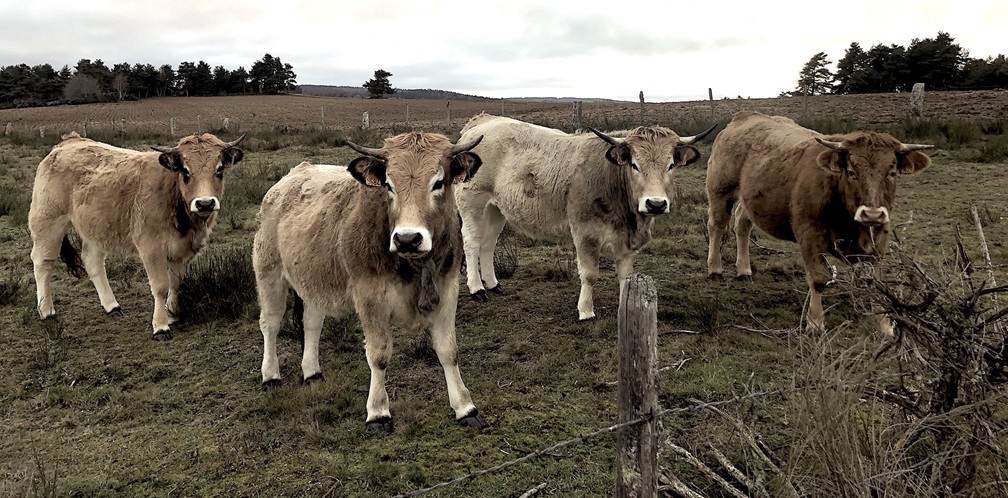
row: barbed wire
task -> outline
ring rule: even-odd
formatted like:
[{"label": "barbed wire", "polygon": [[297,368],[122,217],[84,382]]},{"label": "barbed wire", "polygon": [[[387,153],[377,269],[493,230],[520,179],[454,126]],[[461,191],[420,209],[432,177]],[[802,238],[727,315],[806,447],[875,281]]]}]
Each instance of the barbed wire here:
[{"label": "barbed wire", "polygon": [[537,450],[515,459],[492,467],[472,472],[466,475],[428,487],[419,489],[403,494],[395,495],[394,498],[409,498],[447,487],[491,473],[496,472],[576,443],[582,443],[596,437],[660,418],[668,414],[681,413],[739,402],[755,398],[784,392],[779,390],[757,392],[735,397],[731,399],[712,402],[698,403],[690,406],[664,409],[654,413],[649,413],[630,421],[616,424],[570,439],[560,442],[548,447]]}]

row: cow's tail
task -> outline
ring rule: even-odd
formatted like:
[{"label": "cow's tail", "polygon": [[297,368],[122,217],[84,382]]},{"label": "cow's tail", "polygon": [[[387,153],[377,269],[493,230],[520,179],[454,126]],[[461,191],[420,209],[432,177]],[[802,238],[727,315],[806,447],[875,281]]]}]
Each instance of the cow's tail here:
[{"label": "cow's tail", "polygon": [[293,309],[292,324],[297,334],[303,353],[304,349],[305,339],[303,320],[304,314],[304,300],[292,289],[291,289],[294,299]]},{"label": "cow's tail", "polygon": [[64,236],[60,250],[60,259],[67,265],[68,273],[75,278],[83,278],[87,273],[79,252],[75,246],[71,242],[68,234]]}]

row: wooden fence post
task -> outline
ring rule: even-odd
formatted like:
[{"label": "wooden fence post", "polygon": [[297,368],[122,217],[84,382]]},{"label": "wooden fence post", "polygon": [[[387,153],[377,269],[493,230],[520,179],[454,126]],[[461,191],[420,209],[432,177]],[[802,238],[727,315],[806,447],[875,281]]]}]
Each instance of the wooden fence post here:
[{"label": "wooden fence post", "polygon": [[639,122],[640,126],[647,126],[644,120],[645,108],[645,100],[643,91],[641,90],[639,94],[640,108],[640,120]]},{"label": "wooden fence post", "polygon": [[361,127],[365,130],[370,129],[370,125],[369,112],[365,110],[362,114],[362,122]]},{"label": "wooden fence post", "polygon": [[[657,293],[652,277],[638,273],[628,277],[621,287],[618,321],[618,423],[625,423],[658,413],[657,390]],[[653,497],[657,495],[658,470],[657,456],[658,442],[658,421],[653,418],[646,422],[620,429],[616,439],[616,498]]]},{"label": "wooden fence post", "polygon": [[914,122],[919,122],[923,114],[924,99],[925,85],[922,83],[915,83],[912,88],[910,103],[910,113],[911,117]]},{"label": "wooden fence post", "polygon": [[713,97],[712,88],[708,88],[709,99],[711,111],[711,118],[712,122],[716,122],[715,111],[715,106]]},{"label": "wooden fence post", "polygon": [[176,137],[176,125],[175,118],[171,116],[170,121],[170,133],[172,137]]},{"label": "wooden fence post", "polygon": [[4,135],[6,136],[10,136],[11,134],[12,129],[12,125],[9,121],[6,125]]},{"label": "wooden fence post", "polygon": [[573,104],[573,110],[572,123],[575,130],[581,129],[582,117],[582,101],[575,101]]},{"label": "wooden fence post", "polygon": [[451,103],[449,99],[447,102],[447,128],[450,129],[451,127]]},{"label": "wooden fence post", "polygon": [[321,130],[325,130],[326,125],[325,124],[325,115],[324,106],[320,106],[321,122]]}]

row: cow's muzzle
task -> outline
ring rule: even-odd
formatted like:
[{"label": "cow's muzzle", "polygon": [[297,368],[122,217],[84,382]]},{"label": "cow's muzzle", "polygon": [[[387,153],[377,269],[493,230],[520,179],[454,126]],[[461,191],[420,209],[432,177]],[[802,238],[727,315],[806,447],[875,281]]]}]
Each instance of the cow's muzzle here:
[{"label": "cow's muzzle", "polygon": [[637,209],[643,214],[656,215],[668,212],[669,208],[669,203],[667,199],[663,197],[647,197],[649,198],[642,199]]},{"label": "cow's muzzle", "polygon": [[210,214],[220,209],[219,203],[216,197],[202,197],[194,199],[191,203],[190,209],[193,213],[204,214]]},{"label": "cow's muzzle", "polygon": [[889,222],[889,214],[887,208],[881,207],[870,208],[863,205],[857,208],[854,218],[857,222],[869,227],[873,227],[883,225]]},{"label": "cow's muzzle", "polygon": [[398,228],[392,233],[390,248],[392,252],[397,253],[404,257],[419,257],[425,255],[431,250],[432,246],[430,234],[426,229],[420,228]]}]

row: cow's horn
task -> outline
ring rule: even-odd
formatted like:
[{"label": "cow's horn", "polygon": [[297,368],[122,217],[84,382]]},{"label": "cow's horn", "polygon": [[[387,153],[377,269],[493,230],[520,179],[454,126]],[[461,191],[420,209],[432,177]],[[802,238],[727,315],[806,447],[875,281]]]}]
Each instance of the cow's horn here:
[{"label": "cow's horn", "polygon": [[814,139],[821,144],[830,148],[834,150],[843,150],[842,144],[841,142],[837,142],[825,140],[818,137]]},{"label": "cow's horn", "polygon": [[373,157],[381,159],[386,159],[382,149],[370,148],[360,146],[347,140],[346,145],[356,151],[362,154]]},{"label": "cow's horn", "polygon": [[228,148],[235,147],[245,138],[246,134],[243,134],[240,136],[235,140],[231,142],[228,142],[225,144],[227,149]]},{"label": "cow's horn", "polygon": [[706,130],[696,135],[688,137],[680,137],[680,143],[685,144],[692,144],[701,140],[713,131],[717,127],[717,123]]},{"label": "cow's horn", "polygon": [[177,147],[169,147],[155,146],[151,146],[151,149],[158,152],[165,153],[174,153],[178,151]]},{"label": "cow's horn", "polygon": [[596,135],[611,145],[615,146],[619,143],[613,138],[589,126],[588,129]]},{"label": "cow's horn", "polygon": [[454,155],[469,151],[480,143],[485,136],[481,135],[469,143],[465,144],[458,144],[454,146],[452,150],[452,154]]},{"label": "cow's horn", "polygon": [[901,153],[905,153],[925,149],[929,149],[934,147],[934,145],[916,144],[901,144],[899,151]]}]

